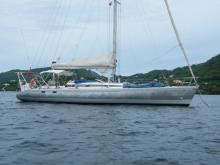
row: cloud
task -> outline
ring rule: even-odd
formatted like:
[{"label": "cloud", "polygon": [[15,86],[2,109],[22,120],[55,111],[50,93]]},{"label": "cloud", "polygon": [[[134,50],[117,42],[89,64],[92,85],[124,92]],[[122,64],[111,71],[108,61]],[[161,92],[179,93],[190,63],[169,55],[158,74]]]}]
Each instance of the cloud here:
[{"label": "cloud", "polygon": [[[98,0],[42,0],[38,1],[32,0],[10,0],[0,0],[1,4],[0,9],[0,71],[4,71],[16,68],[29,68],[30,64],[34,66],[46,66],[50,65],[51,61],[60,56],[62,61],[84,57],[88,55],[94,56],[96,54],[107,54],[110,50],[111,46],[112,32],[108,30],[113,25],[108,23],[112,20],[112,12],[108,7],[108,1]],[[177,44],[163,0],[142,0],[138,1],[129,0],[122,1],[121,12],[119,12],[121,25],[119,29],[120,34],[119,53],[121,72],[127,74],[138,72],[146,72],[152,69],[157,69],[166,68],[171,69],[178,66],[182,66],[186,64],[180,51],[176,46]],[[200,63],[220,52],[219,46],[220,34],[219,9],[220,5],[220,1],[216,0],[209,1],[205,0],[196,0],[192,1],[188,0],[183,1],[175,0],[169,0],[172,11],[177,25],[183,41],[190,56],[192,63]],[[30,59],[28,63],[28,56]]]}]

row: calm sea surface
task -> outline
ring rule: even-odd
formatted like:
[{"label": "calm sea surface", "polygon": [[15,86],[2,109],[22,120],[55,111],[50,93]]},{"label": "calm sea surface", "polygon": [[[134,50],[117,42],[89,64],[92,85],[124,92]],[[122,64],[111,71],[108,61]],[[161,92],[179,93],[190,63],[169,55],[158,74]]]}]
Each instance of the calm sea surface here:
[{"label": "calm sea surface", "polygon": [[181,164],[194,165],[220,165],[220,96],[203,96],[210,106],[210,108],[202,104],[198,96],[194,98],[193,103],[191,107],[174,107],[164,106],[160,107],[152,106],[138,106],[120,105],[116,106],[102,105],[82,105],[60,104],[28,103],[19,102],[15,97],[16,93],[11,92],[7,93],[2,92],[0,95],[0,165],[39,165],[43,164],[48,165],[65,165],[69,164],[82,165],[155,165],[177,165]]}]

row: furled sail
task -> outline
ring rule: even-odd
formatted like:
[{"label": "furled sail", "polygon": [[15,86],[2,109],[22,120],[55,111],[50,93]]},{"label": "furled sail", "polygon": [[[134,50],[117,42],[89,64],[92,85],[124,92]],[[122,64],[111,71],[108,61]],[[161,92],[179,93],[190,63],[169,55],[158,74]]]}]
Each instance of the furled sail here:
[{"label": "furled sail", "polygon": [[68,71],[62,70],[46,70],[48,71],[44,71],[40,73],[40,75],[47,74],[54,74],[60,76],[73,76],[73,73]]},{"label": "furled sail", "polygon": [[106,56],[101,56],[90,58],[85,58],[80,60],[76,60],[65,63],[57,64],[53,64],[52,67],[54,69],[79,69],[83,68],[88,69],[111,69],[115,67],[115,63],[114,60],[113,55],[108,55]]}]

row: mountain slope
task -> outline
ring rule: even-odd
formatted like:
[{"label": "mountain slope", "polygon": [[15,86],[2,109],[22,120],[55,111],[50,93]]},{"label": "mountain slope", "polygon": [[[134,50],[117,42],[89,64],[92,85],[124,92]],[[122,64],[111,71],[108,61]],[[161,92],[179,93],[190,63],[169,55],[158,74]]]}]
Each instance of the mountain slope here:
[{"label": "mountain slope", "polygon": [[[0,83],[7,83],[13,80],[17,81],[17,77],[16,73],[19,72],[29,72],[26,70],[20,70],[16,69],[18,70],[12,70],[7,72],[1,73],[0,74]],[[96,73],[92,71],[83,69],[78,69],[80,70],[74,70],[74,72],[77,76],[76,78],[80,79],[82,77],[86,79],[94,79],[101,78],[99,77],[101,76]],[[43,71],[49,70],[51,68],[38,68],[30,70],[34,73],[39,73]]]},{"label": "mountain slope", "polygon": [[[200,81],[203,80],[211,79],[220,80],[220,54],[216,56],[207,61],[207,62],[195,65],[192,66],[194,72],[196,76],[197,77],[198,77]],[[143,74],[137,74],[130,76],[123,76],[122,79],[133,80],[131,79],[136,80],[141,79],[145,80],[150,79],[148,80],[158,79],[171,76],[172,74],[172,77],[177,78],[191,77],[188,67],[184,66],[186,67],[180,67],[173,70],[154,70],[150,72]]]},{"label": "mountain slope", "polygon": [[[198,81],[204,93],[216,94],[220,94],[220,54],[216,56],[205,62],[200,64],[194,65],[192,67],[197,78],[198,76]],[[139,73],[134,75],[128,76],[121,76],[121,80],[125,82],[142,82],[151,81],[156,79],[160,80],[169,79],[171,76],[174,81],[174,79],[179,80],[183,79],[186,77],[191,77],[188,67],[184,66],[186,67],[180,67],[173,70],[154,70],[147,73]],[[95,72],[83,69],[79,69],[81,70],[74,70],[77,76],[76,79],[80,79],[81,78],[93,80],[98,78],[99,79],[103,78]],[[0,83],[7,83],[12,81],[10,80],[17,80],[16,72],[19,72],[23,70],[11,70],[11,71],[0,73]],[[45,70],[47,70],[50,68],[39,68],[31,70],[35,73],[38,73]],[[0,85],[0,89],[2,89],[2,85]]]}]

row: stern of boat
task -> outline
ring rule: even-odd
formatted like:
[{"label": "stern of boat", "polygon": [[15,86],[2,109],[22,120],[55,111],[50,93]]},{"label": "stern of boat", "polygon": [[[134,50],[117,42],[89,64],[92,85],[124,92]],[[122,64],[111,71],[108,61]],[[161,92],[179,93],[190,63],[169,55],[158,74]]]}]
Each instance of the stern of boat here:
[{"label": "stern of boat", "polygon": [[27,81],[23,73],[22,72],[18,72],[17,75],[19,82],[19,88],[21,92],[26,91],[24,90],[29,90],[30,89],[30,85]]}]

